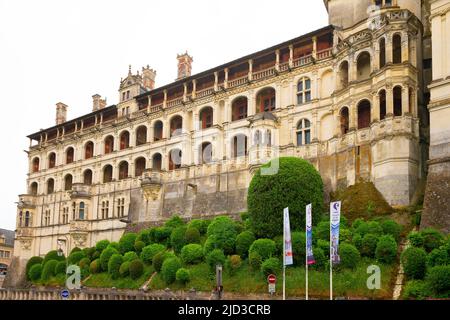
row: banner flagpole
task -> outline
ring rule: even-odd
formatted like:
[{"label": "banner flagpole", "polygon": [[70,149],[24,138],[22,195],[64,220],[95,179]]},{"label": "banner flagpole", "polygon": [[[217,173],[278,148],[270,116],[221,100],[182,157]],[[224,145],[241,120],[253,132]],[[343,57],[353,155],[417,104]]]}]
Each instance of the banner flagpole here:
[{"label": "banner flagpole", "polygon": [[285,291],[285,280],[286,274],[285,276],[286,270],[286,230],[285,225],[286,221],[284,216],[283,234],[283,300],[287,299],[286,298]]},{"label": "banner flagpole", "polygon": [[[308,251],[308,245],[306,240],[305,242],[306,247],[305,254],[305,259],[306,277],[306,300],[308,300]],[[307,238],[307,231],[305,228],[305,235]]]},{"label": "banner flagpole", "polygon": [[284,211],[284,215],[283,238],[283,246],[284,250],[283,255],[284,255],[283,260],[283,300],[287,299],[286,298],[286,266],[288,265],[292,265],[293,263],[293,257],[292,246],[290,226],[289,215],[289,209],[285,207]]}]

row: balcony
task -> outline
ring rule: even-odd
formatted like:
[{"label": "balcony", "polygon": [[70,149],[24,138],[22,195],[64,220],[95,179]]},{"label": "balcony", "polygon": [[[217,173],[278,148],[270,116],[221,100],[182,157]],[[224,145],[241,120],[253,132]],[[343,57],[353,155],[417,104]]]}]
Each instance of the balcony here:
[{"label": "balcony", "polygon": [[35,208],[36,204],[36,196],[34,195],[25,194],[19,196],[18,208],[21,209],[31,209]]},{"label": "balcony", "polygon": [[91,196],[91,186],[80,183],[74,183],[72,186],[72,190],[70,194],[71,199],[80,198],[90,198]]}]

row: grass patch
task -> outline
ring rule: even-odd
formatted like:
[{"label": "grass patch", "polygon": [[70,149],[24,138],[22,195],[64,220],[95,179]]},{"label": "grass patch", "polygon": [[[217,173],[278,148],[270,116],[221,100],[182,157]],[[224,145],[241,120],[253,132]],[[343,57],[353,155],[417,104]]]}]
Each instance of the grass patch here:
[{"label": "grass patch", "polygon": [[128,277],[116,279],[112,279],[110,274],[106,273],[94,274],[83,284],[88,287],[103,288],[110,288],[114,287],[120,289],[139,289],[150,277],[154,271],[153,266],[144,266],[144,270],[143,275],[139,278],[135,280],[128,276]]}]

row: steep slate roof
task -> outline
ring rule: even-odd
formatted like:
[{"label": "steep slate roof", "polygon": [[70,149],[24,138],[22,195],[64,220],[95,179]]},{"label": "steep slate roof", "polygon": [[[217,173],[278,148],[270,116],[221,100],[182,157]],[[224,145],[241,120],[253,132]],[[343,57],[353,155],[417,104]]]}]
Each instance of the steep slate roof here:
[{"label": "steep slate roof", "polygon": [[0,227],[0,235],[4,235],[5,237],[5,245],[8,246],[13,247],[14,245],[15,232],[10,230],[2,229]]}]

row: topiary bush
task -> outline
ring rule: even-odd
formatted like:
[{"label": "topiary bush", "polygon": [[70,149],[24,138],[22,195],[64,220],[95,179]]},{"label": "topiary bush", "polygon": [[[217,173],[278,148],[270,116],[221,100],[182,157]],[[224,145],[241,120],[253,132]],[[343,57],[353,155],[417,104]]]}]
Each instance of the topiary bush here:
[{"label": "topiary bush", "polygon": [[49,280],[51,277],[55,275],[55,270],[58,263],[58,261],[56,260],[48,260],[44,265],[44,266],[42,270],[41,279],[45,281]]},{"label": "topiary bush", "polygon": [[131,278],[135,280],[141,277],[143,273],[144,269],[144,265],[142,261],[138,259],[130,262],[129,269],[129,273]]},{"label": "topiary bush", "polygon": [[180,253],[182,248],[186,243],[185,235],[186,231],[186,226],[181,226],[173,229],[173,230],[170,237],[170,242],[171,246],[174,250],[176,253]]},{"label": "topiary bush", "polygon": [[430,287],[435,293],[440,294],[445,294],[446,292],[448,298],[450,295],[450,264],[445,266],[436,266],[430,269],[426,279]]},{"label": "topiary bush", "polygon": [[228,270],[230,275],[234,275],[236,271],[240,268],[242,264],[242,260],[240,256],[238,255],[231,255],[233,256],[229,256],[226,261],[226,270]]},{"label": "topiary bush", "polygon": [[166,246],[170,244],[170,237],[173,229],[163,226],[162,227],[158,227],[150,229],[149,233],[150,239],[152,243],[158,243],[163,244]]},{"label": "topiary bush", "polygon": [[249,254],[253,252],[257,252],[261,257],[264,260],[271,258],[274,254],[276,250],[276,245],[274,241],[270,239],[258,239],[253,242],[249,249]]},{"label": "topiary bush", "polygon": [[389,219],[382,222],[381,225],[383,232],[383,234],[393,236],[394,239],[397,243],[400,239],[400,238],[403,227],[399,224],[392,220]]},{"label": "topiary bush", "polygon": [[184,268],[181,268],[177,270],[176,275],[176,280],[180,282],[185,285],[187,283],[190,281],[190,274],[189,270],[188,270]]},{"label": "topiary bush", "polygon": [[81,251],[83,251],[85,255],[85,257],[88,257],[91,261],[93,257],[93,256],[96,251],[96,248],[94,247],[88,247],[90,248],[85,248]]},{"label": "topiary bush", "polygon": [[89,258],[87,257],[82,258],[79,262],[78,265],[81,269],[86,269],[88,270],[90,265],[90,261],[91,262]]},{"label": "topiary bush", "polygon": [[182,248],[180,257],[185,264],[194,264],[199,263],[202,261],[203,257],[203,248],[201,245],[197,244],[190,244],[186,245]]},{"label": "topiary bush", "polygon": [[[312,202],[313,212],[313,221],[317,221],[317,219],[323,211],[323,183],[320,175],[313,165],[307,161],[296,157],[283,157],[271,161],[259,168],[253,177],[248,189],[247,203],[248,211],[250,217],[252,229],[256,236],[272,238],[283,233],[283,209],[289,206],[291,229],[301,229],[305,224],[305,206]],[[262,174],[262,170],[268,171],[271,168],[277,168],[275,174]]]},{"label": "topiary bush", "polygon": [[77,265],[81,259],[82,259],[85,257],[85,253],[80,250],[79,250],[70,254],[68,258],[68,264],[71,265]]},{"label": "topiary bush", "polygon": [[30,268],[28,275],[29,279],[34,282],[38,281],[41,277],[41,275],[43,270],[42,264],[33,264]]},{"label": "topiary bush", "polygon": [[82,250],[78,247],[74,247],[71,251],[69,255],[75,252],[80,251]]},{"label": "topiary bush", "polygon": [[130,261],[129,262],[134,260],[139,259],[139,257],[136,252],[132,251],[128,252],[123,256],[124,263],[126,261]]},{"label": "topiary bush", "polygon": [[109,260],[108,265],[108,272],[111,276],[112,279],[118,279],[120,275],[119,271],[120,267],[124,261],[123,258],[123,256],[119,254],[113,254]]},{"label": "topiary bush", "polygon": [[328,220],[324,221],[322,221],[318,223],[318,225],[313,228],[313,239],[319,239],[327,241],[329,241],[330,237],[330,221]]},{"label": "topiary bush", "polygon": [[224,253],[221,249],[215,249],[209,253],[206,257],[206,261],[209,266],[210,266],[211,270],[215,270],[217,264],[218,265],[219,264],[224,265],[224,264],[226,260]]},{"label": "topiary bush", "polygon": [[150,230],[145,229],[145,230],[140,231],[137,236],[136,241],[136,242],[141,241],[145,244],[144,247],[147,245],[149,245],[151,243],[150,234]]},{"label": "topiary bush", "polygon": [[141,241],[136,241],[134,245],[135,252],[140,253],[141,253],[142,249],[146,246],[145,242]]},{"label": "topiary bush", "polygon": [[241,233],[236,237],[236,253],[242,257],[246,257],[248,254],[249,249],[253,242],[256,240],[254,234],[250,231],[245,231]]},{"label": "topiary bush", "polygon": [[423,279],[425,275],[426,271],[426,264],[427,256],[425,250],[421,248],[411,247],[403,252],[401,256],[401,262],[402,262],[405,274],[408,279]]},{"label": "topiary bush", "polygon": [[51,260],[62,261],[66,260],[64,254],[59,255],[57,250],[51,250],[53,251],[49,251],[45,256],[43,260],[43,265],[45,266],[46,263]]},{"label": "topiary bush", "polygon": [[325,256],[329,258],[330,245],[329,241],[326,241],[319,239],[316,244],[316,247],[322,250],[325,255]]},{"label": "topiary bush", "polygon": [[175,215],[165,222],[164,226],[171,229],[176,229],[174,228],[180,227],[185,225],[184,221],[179,216]]},{"label": "topiary bush", "polygon": [[364,235],[362,242],[361,255],[364,256],[373,258],[375,255],[375,251],[377,246],[378,240],[379,239],[377,235],[369,233],[369,234]]},{"label": "topiary bush", "polygon": [[106,247],[109,248],[113,248],[118,251],[120,251],[120,247],[118,242],[110,242],[110,244]]},{"label": "topiary bush", "polygon": [[422,234],[421,233],[416,231],[411,231],[413,232],[409,233],[408,237],[407,237],[411,245],[418,248],[423,247],[424,242],[424,238]]},{"label": "topiary bush", "polygon": [[29,277],[29,273],[32,266],[38,264],[42,264],[43,262],[43,258],[38,256],[32,256],[28,261],[26,265],[26,271],[27,279],[31,279]]},{"label": "topiary bush", "polygon": [[340,246],[339,250],[340,260],[341,260],[339,265],[337,266],[344,268],[355,269],[360,260],[360,254],[356,247],[350,244],[346,243],[342,243]]},{"label": "topiary bush", "polygon": [[96,259],[90,263],[89,271],[91,274],[95,274],[101,272],[101,266],[100,259]]},{"label": "topiary bush", "polygon": [[368,222],[364,222],[362,223],[356,228],[355,233],[359,233],[363,237],[367,234],[373,234],[377,236],[381,236],[383,234],[383,230],[380,223],[376,221],[370,221]]},{"label": "topiary bush", "polygon": [[174,282],[176,279],[176,273],[182,266],[180,259],[176,257],[172,257],[165,260],[162,265],[161,271],[162,277],[166,284],[170,284]]},{"label": "topiary bush", "polygon": [[137,235],[136,233],[126,233],[120,238],[119,243],[119,251],[121,254],[125,254],[126,252],[133,251],[135,250],[134,245],[136,241]]},{"label": "topiary bush", "polygon": [[362,236],[358,233],[355,233],[352,238],[352,244],[360,251],[362,250],[363,240]]},{"label": "topiary bush", "polygon": [[164,245],[157,243],[144,247],[143,249],[140,256],[141,259],[144,263],[151,264],[153,259],[156,254],[160,252],[163,252],[167,249]]},{"label": "topiary bush", "polygon": [[269,258],[263,261],[261,265],[261,271],[263,274],[266,277],[271,274],[275,274],[275,275],[279,274],[279,273],[281,269],[281,264],[280,259],[273,257],[271,258]]},{"label": "topiary bush", "polygon": [[[121,265],[119,269],[119,273],[121,277],[127,277],[129,274],[129,268],[131,261],[124,261]],[[134,261],[133,259],[132,261]]]},{"label": "topiary bush", "polygon": [[422,280],[413,280],[407,282],[403,290],[402,297],[407,300],[411,299],[418,300],[422,300],[430,296],[431,294],[431,290],[428,283]]},{"label": "topiary bush", "polygon": [[447,251],[445,247],[443,245],[441,248],[435,249],[430,253],[428,254],[427,259],[427,263],[429,267],[433,267],[441,265],[445,265],[450,264],[450,259]]},{"label": "topiary bush", "polygon": [[199,244],[201,235],[198,229],[194,227],[189,226],[186,231],[185,236],[185,240],[187,244],[191,244],[195,243]]},{"label": "topiary bush", "polygon": [[310,266],[312,269],[319,270],[324,270],[326,265],[327,265],[328,259],[324,252],[321,248],[315,247],[313,249],[313,254],[315,262],[315,263]]},{"label": "topiary bush", "polygon": [[421,233],[424,239],[423,247],[427,252],[431,252],[433,250],[438,248],[444,244],[444,238],[443,234],[436,230],[432,228],[429,228],[422,230]]},{"label": "topiary bush", "polygon": [[238,234],[235,222],[231,218],[224,216],[216,217],[209,225],[207,229],[207,234],[208,238],[212,236],[217,246],[216,248],[223,249],[224,253],[229,254],[233,254],[235,249],[235,244],[236,238]]},{"label": "topiary bush", "polygon": [[347,228],[341,228],[339,237],[339,241],[342,242],[351,242],[352,236],[352,232]]},{"label": "topiary bush", "polygon": [[377,260],[384,263],[391,264],[396,261],[398,247],[397,249],[397,244],[393,236],[389,234],[390,235],[385,235],[380,237],[377,244],[375,252],[375,256]]},{"label": "topiary bush", "polygon": [[254,271],[259,270],[262,263],[262,259],[260,254],[257,252],[253,252],[249,253],[249,264],[252,270]]},{"label": "topiary bush", "polygon": [[107,248],[103,250],[100,256],[100,261],[101,269],[105,271],[109,270],[108,269],[108,263],[111,256],[115,254],[119,254],[119,251],[112,247],[108,246]]},{"label": "topiary bush", "polygon": [[206,234],[208,225],[208,221],[207,220],[193,219],[188,224],[188,228],[195,228],[199,231],[201,235]]},{"label": "topiary bush", "polygon": [[163,252],[158,252],[153,258],[152,264],[155,270],[155,271],[160,272],[162,267],[162,265],[165,259],[172,257],[176,257],[175,256],[173,253],[162,251]]},{"label": "topiary bush", "polygon": [[105,249],[107,248],[110,243],[108,240],[101,240],[97,242],[95,247],[97,251],[101,252]]},{"label": "topiary bush", "polygon": [[54,273],[56,274],[54,275],[65,274],[66,274],[66,262],[64,261],[59,261],[56,265]]}]

